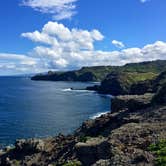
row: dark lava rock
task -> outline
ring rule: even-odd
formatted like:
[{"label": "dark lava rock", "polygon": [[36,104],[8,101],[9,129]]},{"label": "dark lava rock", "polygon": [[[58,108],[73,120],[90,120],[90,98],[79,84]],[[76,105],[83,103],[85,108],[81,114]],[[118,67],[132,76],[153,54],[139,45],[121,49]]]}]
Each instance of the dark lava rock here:
[{"label": "dark lava rock", "polygon": [[[110,94],[114,96],[121,95],[131,95],[135,94],[138,95],[142,95],[146,93],[150,93],[154,92],[153,87],[153,81],[150,79],[148,78],[151,78],[152,73],[143,73],[117,72],[112,72],[102,81],[100,85],[96,85],[92,87],[87,87],[87,90],[94,90],[98,92],[99,93],[106,94]],[[142,81],[142,79],[145,79],[145,81]]]},{"label": "dark lava rock", "polygon": [[154,94],[146,94],[142,95],[131,95],[117,96],[113,98],[112,97],[111,104],[111,109],[112,113],[115,112],[117,112],[121,110],[128,109],[130,111],[135,111],[140,109],[144,109],[150,106],[151,105],[151,101]]},{"label": "dark lava rock", "polygon": [[45,144],[43,140],[41,139],[31,139],[27,140],[23,139],[21,140],[17,140],[15,144],[16,151],[18,151],[29,154],[30,153],[35,153],[40,152],[45,150]]},{"label": "dark lava rock", "polygon": [[122,94],[120,95],[127,94],[129,93],[129,86],[130,82],[129,84],[127,77],[128,75],[125,73],[114,72],[110,74],[101,82],[101,85],[99,91],[99,92],[104,93],[108,93],[116,96],[117,95]]},{"label": "dark lava rock", "polygon": [[141,81],[135,84],[132,84],[130,88],[130,94],[135,95],[144,95],[146,93],[154,93],[153,85],[153,81],[151,80],[147,80],[145,81]]},{"label": "dark lava rock", "polygon": [[152,101],[155,105],[156,104],[162,105],[166,104],[166,83],[161,87],[160,88],[153,98]]},{"label": "dark lava rock", "polygon": [[[137,75],[136,73],[118,72],[113,72],[108,75],[107,76],[101,83],[101,85],[96,85],[92,87],[87,87],[87,90],[92,90],[96,91],[100,93],[106,94],[110,94],[114,96],[121,95],[143,95],[146,93],[156,93],[166,82],[166,71],[163,72],[158,75],[159,76],[152,78],[154,79],[146,79],[143,81],[139,81],[138,77],[137,79],[136,80]],[[144,75],[145,73],[142,74],[142,75],[139,73],[140,80]],[[148,72],[146,76],[148,78]],[[149,74],[151,74],[150,72]]]},{"label": "dark lava rock", "polygon": [[[77,161],[84,166],[144,166],[151,166],[155,164],[155,155],[148,150],[149,145],[166,139],[166,83],[164,83],[163,73],[154,81],[157,88],[157,92],[153,97],[153,94],[135,95],[130,95],[118,96],[112,99],[112,112],[111,112],[93,120],[88,120],[82,124],[80,128],[76,130],[74,134],[66,136],[61,135],[44,139],[37,139],[21,140],[17,141],[14,148],[10,149],[6,149],[6,152],[0,153],[0,166],[52,166],[56,165],[58,166],[73,165],[74,161]],[[122,91],[120,92],[128,92],[131,81],[122,82],[127,76],[113,74],[112,76],[108,76],[104,84],[107,88],[112,84],[115,88],[114,94],[120,93],[117,88],[120,87]],[[118,85],[114,85],[117,79],[118,81]],[[107,80],[114,80],[114,83],[112,83]]]},{"label": "dark lava rock", "polygon": [[110,145],[106,140],[98,138],[93,138],[84,143],[80,143],[82,142],[77,143],[75,147],[76,147],[77,156],[79,160],[80,161],[81,161],[83,165],[89,166],[93,164],[97,161],[101,159],[109,159],[110,157]]}]

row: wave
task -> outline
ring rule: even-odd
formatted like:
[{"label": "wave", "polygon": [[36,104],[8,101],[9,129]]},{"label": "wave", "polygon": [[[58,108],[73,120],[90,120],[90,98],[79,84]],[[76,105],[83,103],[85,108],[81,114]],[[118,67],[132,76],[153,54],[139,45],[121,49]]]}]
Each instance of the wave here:
[{"label": "wave", "polygon": [[83,90],[78,89],[66,88],[67,89],[62,89],[63,92],[73,91],[74,92],[92,92],[92,91],[81,89]]},{"label": "wave", "polygon": [[65,92],[68,91],[72,91],[72,88],[65,88],[67,89],[63,89],[61,90]]},{"label": "wave", "polygon": [[108,112],[101,112],[94,115],[89,118],[91,119],[95,119],[110,112],[111,111],[106,111]]}]

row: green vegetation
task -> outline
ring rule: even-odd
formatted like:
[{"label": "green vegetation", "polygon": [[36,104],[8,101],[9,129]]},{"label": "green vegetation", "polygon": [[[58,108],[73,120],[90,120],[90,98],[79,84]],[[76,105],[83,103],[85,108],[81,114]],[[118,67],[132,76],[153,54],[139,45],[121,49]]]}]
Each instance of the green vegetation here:
[{"label": "green vegetation", "polygon": [[[135,75],[134,75],[136,79],[141,80],[146,80],[144,79],[148,77],[150,78],[156,75],[165,70],[166,70],[166,61],[159,60],[157,61],[148,62],[136,63],[129,64],[122,66],[100,66],[88,67],[84,67],[79,70],[70,71],[64,72],[54,72],[50,71],[46,74],[42,74],[32,77],[32,80],[43,80],[62,81],[101,81],[109,74],[113,72],[120,72],[131,73],[135,73]],[[137,73],[138,75],[137,77],[136,75]]]},{"label": "green vegetation", "polygon": [[137,82],[142,81],[154,79],[158,74],[150,72],[144,73],[140,73],[135,72],[131,73],[128,73],[128,77],[129,81],[133,82]]},{"label": "green vegetation", "polygon": [[20,161],[16,160],[13,161],[14,166],[20,166]]},{"label": "green vegetation", "polygon": [[84,143],[88,141],[88,140],[92,138],[89,136],[83,136],[79,138],[79,142],[83,142]]},{"label": "green vegetation", "polygon": [[75,161],[70,161],[62,165],[65,166],[81,166],[82,165],[81,162],[74,160]]},{"label": "green vegetation", "polygon": [[156,156],[156,166],[165,166],[166,164],[166,140],[161,140],[163,141],[159,141],[158,143],[150,145],[149,150],[153,152]]},{"label": "green vegetation", "polygon": [[158,74],[162,71],[166,70],[166,61],[160,61],[160,60],[158,61],[149,62],[135,63],[127,64],[123,66],[102,66],[88,67],[84,67],[76,72],[78,73],[76,74],[80,75],[87,72],[92,72],[96,77],[98,81],[100,81],[104,79],[109,73],[114,72],[122,72],[133,73],[137,74],[140,73],[140,75],[136,78],[140,78],[141,74],[143,74],[142,76],[143,78],[140,80],[145,80],[146,78],[143,77],[151,77],[154,76]]},{"label": "green vegetation", "polygon": [[130,72],[126,72],[124,73],[120,73],[119,75],[119,79],[123,80],[121,81],[123,82],[130,86],[130,85],[135,84],[141,81],[150,80],[154,79],[157,75],[158,74],[150,72],[144,73]]},{"label": "green vegetation", "polygon": [[126,64],[126,65],[122,67],[122,70],[126,72],[147,72],[160,73],[162,71],[166,70],[166,66],[165,65],[166,61],[158,60],[156,61],[148,62],[136,63]]}]

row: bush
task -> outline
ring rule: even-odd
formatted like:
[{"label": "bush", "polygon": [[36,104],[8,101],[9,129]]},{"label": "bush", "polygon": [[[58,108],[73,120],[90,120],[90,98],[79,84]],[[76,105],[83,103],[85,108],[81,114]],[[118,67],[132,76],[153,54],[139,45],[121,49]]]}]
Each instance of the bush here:
[{"label": "bush", "polygon": [[158,143],[150,145],[149,150],[153,152],[156,156],[157,157],[156,160],[156,165],[159,166],[166,166],[166,140],[161,140],[163,141],[159,141]]}]

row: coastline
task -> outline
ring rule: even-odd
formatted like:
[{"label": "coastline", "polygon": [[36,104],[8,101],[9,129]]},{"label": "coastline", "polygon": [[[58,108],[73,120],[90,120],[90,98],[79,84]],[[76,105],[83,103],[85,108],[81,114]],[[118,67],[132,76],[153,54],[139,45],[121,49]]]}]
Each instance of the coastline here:
[{"label": "coastline", "polygon": [[[6,166],[6,164],[12,164],[18,163],[21,165],[27,164],[29,166],[34,163],[38,166],[55,165],[63,166],[67,163],[86,166],[96,165],[94,166],[105,164],[105,166],[118,166],[119,164],[124,166],[132,162],[139,164],[146,164],[153,165],[155,161],[155,156],[152,152],[148,151],[148,147],[152,144],[166,138],[166,128],[166,110],[165,101],[162,105],[161,103],[152,104],[152,99],[154,95],[148,98],[143,95],[137,96],[126,95],[122,97],[118,96],[112,99],[114,104],[114,108],[112,111],[94,119],[90,119],[84,122],[81,127],[76,130],[74,134],[65,136],[60,134],[59,136],[42,139],[36,139],[20,140],[16,141],[14,149],[8,149],[0,156],[1,160],[1,165]],[[148,99],[151,104],[147,107],[145,107]],[[137,109],[133,110],[133,106],[132,104],[134,98],[134,104]],[[22,154],[24,158],[19,159],[18,156]],[[124,104],[124,103],[128,104],[126,108]],[[142,104],[140,109],[140,100]],[[134,150],[134,154],[130,152]],[[118,105],[118,110],[115,106]],[[94,158],[95,155],[99,156]],[[47,156],[49,153],[49,159]]]},{"label": "coastline", "polygon": [[[110,112],[98,114],[94,118],[86,120],[79,128],[75,130],[73,134],[65,135],[60,134],[56,136],[42,139],[35,139],[37,138],[17,140],[13,149],[5,149],[4,153],[0,155],[0,166],[78,166],[126,166],[145,165],[149,166],[156,165],[157,162],[161,164],[166,164],[165,158],[166,136],[166,71],[161,72],[156,75],[154,73],[149,77],[150,72],[145,73],[131,72],[118,72],[111,72],[101,83],[102,84],[92,87],[87,87],[87,90],[92,90],[101,95],[107,95],[111,101]],[[160,153],[156,153],[153,147],[157,147]],[[68,89],[64,91],[72,91],[73,87]]]}]

